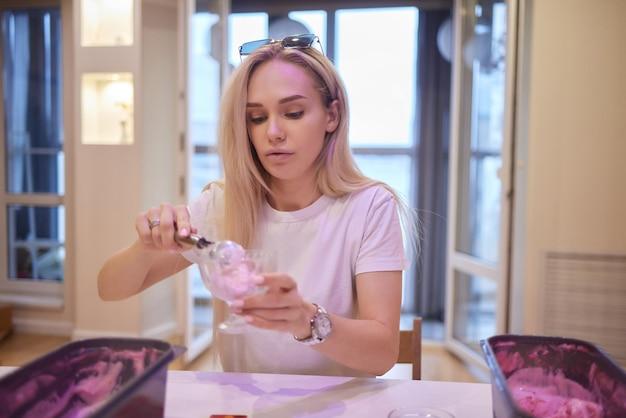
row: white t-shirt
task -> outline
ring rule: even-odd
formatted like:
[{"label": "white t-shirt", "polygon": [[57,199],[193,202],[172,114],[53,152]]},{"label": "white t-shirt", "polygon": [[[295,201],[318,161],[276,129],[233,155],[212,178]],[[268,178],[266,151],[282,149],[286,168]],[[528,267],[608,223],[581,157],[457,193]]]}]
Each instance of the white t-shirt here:
[{"label": "white t-shirt", "polygon": [[[330,313],[350,318],[358,317],[355,280],[358,273],[403,270],[407,264],[404,254],[401,228],[395,199],[392,194],[381,186],[373,186],[340,198],[323,196],[306,208],[290,212],[277,211],[265,202],[259,221],[255,243],[252,247],[271,251],[275,254],[277,271],[289,274],[297,282],[299,291],[304,300],[321,305]],[[360,376],[368,375],[336,363],[309,346],[299,343],[289,334],[250,327],[248,331],[236,337],[225,338],[219,349],[224,370],[267,373]],[[219,216],[223,211],[223,189],[213,186],[190,205],[191,224],[208,239],[215,238]],[[195,263],[200,260],[192,250],[182,253],[188,260]]]}]

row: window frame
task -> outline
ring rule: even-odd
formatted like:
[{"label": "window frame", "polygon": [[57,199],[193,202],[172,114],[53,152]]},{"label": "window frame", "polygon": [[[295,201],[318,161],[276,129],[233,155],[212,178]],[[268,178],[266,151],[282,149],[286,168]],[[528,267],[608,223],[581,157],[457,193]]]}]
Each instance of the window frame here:
[{"label": "window frame", "polygon": [[[6,186],[7,158],[5,151],[6,147],[5,124],[4,117],[0,118],[0,160],[4,169],[0,170],[0,182],[1,186],[0,197],[0,238],[8,245],[8,205],[19,205],[43,207],[54,207],[63,206],[65,214],[65,240],[63,244],[66,256],[63,265],[63,280],[59,282],[33,279],[15,280],[9,276],[8,246],[0,251],[0,303],[8,303],[19,306],[39,308],[62,308],[65,304],[65,297],[70,269],[71,228],[66,219],[71,219],[71,210],[68,206],[67,196],[71,195],[70,168],[68,137],[69,120],[66,112],[69,92],[68,78],[72,76],[66,73],[68,49],[70,45],[67,38],[68,32],[66,25],[66,11],[59,0],[31,0],[28,4],[18,1],[11,1],[3,2],[0,6],[0,12],[7,10],[26,10],[45,7],[58,8],[61,18],[61,34],[62,38],[61,59],[62,71],[59,78],[62,84],[61,91],[62,96],[61,100],[63,128],[60,134],[64,139],[60,150],[64,155],[63,177],[64,181],[63,194],[43,193],[9,193]],[[38,148],[29,154],[40,154],[54,148]],[[4,83],[0,81],[0,97],[4,97]],[[4,101],[0,99],[0,114],[4,114]],[[4,66],[3,54],[0,54],[0,69]]]}]

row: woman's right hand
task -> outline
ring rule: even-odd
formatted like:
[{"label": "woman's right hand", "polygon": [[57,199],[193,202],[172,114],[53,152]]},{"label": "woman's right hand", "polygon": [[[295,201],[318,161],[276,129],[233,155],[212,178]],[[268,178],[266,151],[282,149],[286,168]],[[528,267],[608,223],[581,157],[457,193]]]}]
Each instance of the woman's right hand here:
[{"label": "woman's right hand", "polygon": [[189,209],[183,205],[174,206],[168,203],[163,203],[158,207],[154,207],[137,215],[135,223],[138,239],[131,245],[123,249],[107,259],[98,274],[98,290],[100,297],[104,300],[121,300],[132,296],[188,267],[191,263],[180,253],[187,248],[176,242],[175,235],[186,236],[196,231],[190,226],[190,218]]},{"label": "woman's right hand", "polygon": [[184,237],[196,232],[195,228],[192,228],[190,222],[190,214],[188,206],[182,205],[172,205],[168,203],[163,203],[158,207],[153,207],[141,213],[137,216],[135,225],[139,240],[146,249],[174,252],[180,252],[188,248],[176,241],[176,235]]}]

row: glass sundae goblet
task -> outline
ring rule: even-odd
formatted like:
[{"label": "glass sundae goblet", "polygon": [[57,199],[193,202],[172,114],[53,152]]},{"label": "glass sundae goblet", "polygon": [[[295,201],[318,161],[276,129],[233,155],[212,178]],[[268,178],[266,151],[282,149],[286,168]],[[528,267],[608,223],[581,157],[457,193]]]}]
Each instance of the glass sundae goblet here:
[{"label": "glass sundae goblet", "polygon": [[[202,279],[204,283],[214,296],[224,301],[229,305],[236,300],[242,299],[265,290],[257,284],[256,278],[263,272],[271,271],[271,257],[261,250],[246,250],[238,244],[232,241],[220,241],[213,246],[199,265]],[[219,326],[220,331],[233,334],[242,332],[248,324],[241,316],[235,314],[230,311],[228,316]]]}]

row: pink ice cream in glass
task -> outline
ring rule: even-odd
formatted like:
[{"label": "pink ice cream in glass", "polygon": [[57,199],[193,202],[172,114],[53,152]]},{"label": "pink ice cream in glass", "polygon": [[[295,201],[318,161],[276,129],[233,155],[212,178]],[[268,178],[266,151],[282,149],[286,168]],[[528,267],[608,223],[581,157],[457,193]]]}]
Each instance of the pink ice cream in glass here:
[{"label": "pink ice cream in glass", "polygon": [[[274,271],[274,259],[272,253],[257,249],[245,249],[235,242],[229,241],[219,241],[210,250],[199,253],[201,260],[198,264],[203,282],[214,296],[224,301],[229,305],[236,300],[240,300],[252,295],[263,292],[267,289],[258,285],[262,273]],[[244,318],[231,311],[227,318],[219,324],[218,329],[224,333],[235,334],[247,331],[248,326]]]},{"label": "pink ice cream in glass", "polygon": [[219,241],[209,253],[203,256],[204,262],[199,264],[202,279],[207,287],[213,295],[222,300],[229,302],[242,298],[249,294],[256,289],[257,285],[254,278],[259,274],[258,267],[248,259],[246,250],[237,243],[230,241]]}]

